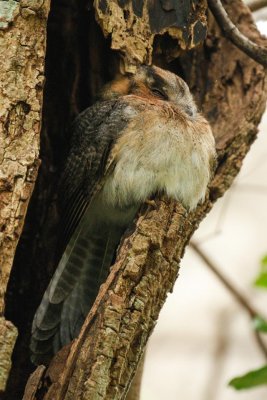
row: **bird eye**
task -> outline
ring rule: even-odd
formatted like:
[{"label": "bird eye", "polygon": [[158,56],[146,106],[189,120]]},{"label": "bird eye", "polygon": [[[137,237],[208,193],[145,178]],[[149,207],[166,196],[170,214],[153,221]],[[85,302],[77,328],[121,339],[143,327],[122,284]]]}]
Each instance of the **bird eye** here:
[{"label": "bird eye", "polygon": [[194,111],[189,107],[187,107],[186,106],[185,111],[189,116],[193,116],[194,115]]},{"label": "bird eye", "polygon": [[191,105],[186,105],[184,109],[184,110],[188,116],[189,115],[190,117],[194,117],[196,115],[197,111],[196,106],[195,107],[192,103]]},{"label": "bird eye", "polygon": [[168,100],[168,96],[163,92],[157,88],[153,88],[150,90],[154,93],[153,94],[160,98],[164,100]]}]

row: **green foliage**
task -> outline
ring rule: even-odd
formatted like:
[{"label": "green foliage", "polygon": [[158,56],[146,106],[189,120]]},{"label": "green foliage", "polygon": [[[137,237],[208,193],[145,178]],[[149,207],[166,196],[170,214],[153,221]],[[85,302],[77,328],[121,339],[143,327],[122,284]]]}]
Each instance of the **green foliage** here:
[{"label": "green foliage", "polygon": [[267,289],[267,255],[263,257],[261,261],[261,267],[260,272],[257,278],[256,277],[255,285],[259,287],[261,287]]},{"label": "green foliage", "polygon": [[256,317],[253,321],[254,329],[261,332],[267,333],[267,323],[265,319],[264,321],[264,319],[260,317]]},{"label": "green foliage", "polygon": [[251,371],[244,375],[233,379],[228,384],[237,390],[246,389],[256,386],[263,385],[267,385],[267,365],[259,369]]},{"label": "green foliage", "polygon": [[[263,385],[267,385],[267,365],[266,365],[256,370],[253,370],[242,376],[236,377],[232,379],[229,383],[229,385],[237,390],[248,389],[256,386]],[[262,288],[267,289],[267,255],[262,258],[261,263],[260,272],[257,278],[256,277],[255,285]],[[257,316],[253,321],[254,329],[260,332],[267,333],[267,321],[261,317]]]}]

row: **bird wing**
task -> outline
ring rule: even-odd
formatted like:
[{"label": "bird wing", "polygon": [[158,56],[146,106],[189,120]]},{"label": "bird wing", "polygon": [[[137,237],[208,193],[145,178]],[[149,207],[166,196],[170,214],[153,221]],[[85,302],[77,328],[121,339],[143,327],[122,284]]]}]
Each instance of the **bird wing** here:
[{"label": "bird wing", "polygon": [[71,148],[59,186],[59,200],[61,219],[60,217],[58,250],[61,255],[94,196],[101,188],[104,182],[103,178],[109,174],[114,164],[114,159],[111,149],[114,141],[126,124],[126,120],[119,120],[119,124],[114,124],[114,119],[117,121],[116,115],[121,111],[122,105],[117,101],[98,102],[84,111],[74,121],[72,130],[73,132]]},{"label": "bird wing", "polygon": [[[35,315],[32,328],[32,338],[31,343],[32,359],[34,363],[45,362],[49,360],[54,352],[73,338],[74,333],[77,332],[76,325],[80,326],[88,305],[81,297],[95,278],[88,281],[88,274],[92,276],[95,272],[93,268],[96,261],[96,257],[90,262],[90,249],[97,247],[98,253],[108,253],[109,258],[101,260],[104,254],[99,254],[100,263],[107,265],[111,260],[114,243],[110,245],[110,233],[106,232],[103,237],[100,226],[92,225],[89,230],[87,227],[96,211],[95,206],[90,206],[113,167],[115,162],[115,156],[111,150],[113,143],[123,130],[128,121],[123,115],[124,103],[116,99],[94,104],[78,116],[74,122],[71,148],[60,184],[59,199],[62,211],[61,215],[59,248],[62,256],[54,275],[45,293],[41,303]],[[62,327],[62,318],[67,320],[69,327]],[[85,257],[80,257],[76,248],[80,246],[80,253],[85,252]],[[121,232],[115,232],[116,239]]]}]

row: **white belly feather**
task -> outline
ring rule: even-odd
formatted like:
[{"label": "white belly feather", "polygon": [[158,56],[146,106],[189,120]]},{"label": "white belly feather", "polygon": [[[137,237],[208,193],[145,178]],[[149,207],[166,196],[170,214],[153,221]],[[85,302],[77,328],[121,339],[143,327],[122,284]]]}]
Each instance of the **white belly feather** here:
[{"label": "white belly feather", "polygon": [[[210,166],[211,156],[214,152],[214,139],[208,123],[205,127],[205,134],[196,132],[198,125],[197,121],[184,125],[179,124],[174,120],[170,120],[167,125],[162,125],[162,118],[157,118],[150,124],[145,113],[136,120],[132,121],[126,131],[118,140],[116,146],[116,167],[104,186],[104,196],[107,202],[113,205],[127,206],[133,203],[141,203],[157,191],[164,191],[168,197],[181,201],[186,208],[194,209],[200,201],[204,200],[206,189],[210,179]],[[204,119],[199,114],[196,118],[203,124]],[[153,126],[153,132],[149,131],[149,126]]]}]

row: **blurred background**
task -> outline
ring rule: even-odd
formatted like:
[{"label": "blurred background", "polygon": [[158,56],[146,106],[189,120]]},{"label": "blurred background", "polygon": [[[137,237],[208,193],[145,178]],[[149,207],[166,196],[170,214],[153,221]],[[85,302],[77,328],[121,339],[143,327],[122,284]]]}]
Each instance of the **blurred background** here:
[{"label": "blurred background", "polygon": [[[173,292],[168,298],[161,312],[158,323],[149,342],[145,365],[141,395],[141,400],[267,400],[267,386],[237,392],[228,385],[229,380],[236,376],[261,367],[267,362],[255,339],[249,316],[213,273],[189,246],[181,264],[180,273]],[[264,116],[260,125],[258,138],[253,145],[245,160],[240,173],[229,191],[215,205],[212,211],[202,223],[192,239],[199,247],[240,291],[247,296],[251,303],[267,317],[267,292],[252,285],[259,272],[261,258],[267,253],[267,111]],[[265,7],[253,14],[261,32],[267,36],[267,1]]]}]

